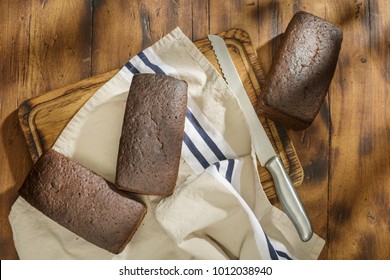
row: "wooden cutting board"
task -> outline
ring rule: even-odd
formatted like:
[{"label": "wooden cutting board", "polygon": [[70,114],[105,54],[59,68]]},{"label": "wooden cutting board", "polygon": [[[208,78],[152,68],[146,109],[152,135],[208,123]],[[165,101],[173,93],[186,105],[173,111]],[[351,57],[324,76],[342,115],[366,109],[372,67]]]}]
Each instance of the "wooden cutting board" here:
[{"label": "wooden cutting board", "polygon": [[[104,74],[94,76],[71,85],[55,90],[25,101],[20,106],[18,112],[20,124],[26,140],[32,158],[34,163],[41,154],[52,146],[68,122],[90,97],[105,83],[118,72],[118,69]],[[255,51],[246,32],[237,29],[233,29],[219,34],[225,41],[250,99],[253,105],[255,105],[266,76],[260,67]],[[293,145],[289,138],[285,129],[277,126],[271,121],[259,115],[261,121],[275,149],[281,158],[295,186],[299,186],[303,179],[303,171]],[[221,74],[221,71],[210,43],[207,38],[194,42],[198,48]],[[258,169],[263,188],[270,199],[276,197],[272,179],[267,170],[258,164]]]}]

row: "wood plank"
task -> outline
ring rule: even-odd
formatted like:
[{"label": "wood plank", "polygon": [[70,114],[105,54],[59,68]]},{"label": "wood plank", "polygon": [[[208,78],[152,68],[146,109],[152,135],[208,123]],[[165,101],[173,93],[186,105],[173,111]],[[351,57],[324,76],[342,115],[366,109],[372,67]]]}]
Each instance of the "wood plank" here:
[{"label": "wood plank", "polygon": [[277,41],[279,35],[284,31],[280,25],[278,19],[279,5],[278,1],[268,0],[259,1],[258,15],[257,23],[259,27],[259,35],[258,42],[257,46],[255,45],[258,55],[261,59],[260,63],[266,74],[269,71],[272,61],[273,54],[276,49],[275,45]]},{"label": "wood plank", "polygon": [[91,62],[90,47],[92,33],[91,26],[92,19],[90,2],[86,1],[77,2],[71,1],[34,1],[32,7],[32,14],[30,22],[29,37],[29,53],[28,76],[28,82],[26,90],[34,96],[70,84],[87,77],[90,75]]},{"label": "wood plank", "polygon": [[192,23],[191,19],[192,13],[191,6],[192,0],[172,1],[159,1],[155,0],[133,1],[122,0],[114,1],[95,0],[93,8],[93,22],[92,65],[92,75],[101,74],[111,70],[120,68],[132,57],[142,50],[150,45],[178,26],[179,26],[185,34],[191,38],[192,28]]},{"label": "wood plank", "polygon": [[258,1],[248,0],[241,0],[225,1],[224,5],[221,5],[221,1],[215,0],[209,0],[210,29],[210,33],[219,33],[232,28],[236,28],[244,30],[248,33],[254,45],[255,49],[257,46],[257,42],[259,38],[258,11],[259,4]]},{"label": "wood plank", "polygon": [[144,43],[142,26],[146,20],[142,18],[142,12],[140,9],[140,1],[119,1],[113,1],[95,0],[93,3],[93,31],[92,54],[92,75],[101,74],[120,67],[129,59],[140,51]]},{"label": "wood plank", "polygon": [[27,82],[27,78],[29,38],[24,34],[28,34],[31,12],[31,4],[23,0],[19,1],[0,1],[0,69],[1,73],[0,78],[0,151],[0,246],[0,259],[16,259],[18,256],[12,242],[12,233],[8,218],[11,207],[17,197],[17,191],[26,175],[31,167],[31,161],[28,157],[28,150],[17,122],[17,118],[16,109],[19,101],[27,98],[28,96],[24,90],[24,86]]},{"label": "wood plank", "polygon": [[91,43],[92,31],[91,26],[92,20],[91,3],[85,2],[74,3],[67,1],[35,1],[32,6],[32,14],[29,32],[29,48],[28,81],[25,89],[31,96],[37,96],[45,92],[53,90],[86,78],[90,75],[91,65]]},{"label": "wood plank", "polygon": [[68,1],[16,1],[0,1],[0,13],[1,39],[0,43],[1,65],[0,85],[1,115],[0,159],[1,164],[0,193],[1,216],[0,233],[0,259],[14,259],[18,257],[12,241],[12,232],[8,220],[10,208],[16,198],[18,189],[31,168],[32,164],[26,144],[18,124],[18,116],[16,110],[23,101],[44,92],[87,77],[90,69],[90,23],[91,17],[88,2],[82,1],[75,3]]},{"label": "wood plank", "polygon": [[209,1],[205,0],[193,0],[192,3],[192,41],[197,41],[207,37],[207,36],[210,32],[209,19]]},{"label": "wood plank", "polygon": [[390,116],[388,110],[389,102],[389,44],[388,37],[390,26],[388,19],[390,8],[390,3],[386,1],[341,2],[337,7],[344,13],[332,13],[344,27],[344,47],[340,56],[339,72],[336,77],[336,88],[330,98],[332,127],[331,133],[330,192],[329,241],[329,258],[346,259],[390,259],[390,234],[389,230],[390,220],[389,216],[390,210],[390,152],[388,142],[390,138],[389,120]]}]

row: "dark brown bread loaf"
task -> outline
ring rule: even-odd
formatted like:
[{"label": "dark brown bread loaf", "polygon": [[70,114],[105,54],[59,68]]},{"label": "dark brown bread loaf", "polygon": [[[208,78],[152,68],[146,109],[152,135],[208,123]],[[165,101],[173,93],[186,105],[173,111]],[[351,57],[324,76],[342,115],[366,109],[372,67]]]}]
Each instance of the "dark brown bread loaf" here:
[{"label": "dark brown bread loaf", "polygon": [[118,188],[128,191],[141,194],[167,196],[172,194],[176,183],[181,153],[181,149],[184,132],[184,125],[187,101],[187,82],[168,76],[156,74],[136,74],[132,81],[127,101],[119,147],[116,176],[116,184]]},{"label": "dark brown bread loaf", "polygon": [[49,150],[40,157],[27,177],[19,192],[22,197],[34,207],[59,224],[88,241],[115,254],[120,253],[125,247],[139,226],[146,212],[146,206],[127,193],[117,190],[113,185],[96,174],[59,153],[53,150]]},{"label": "dark brown bread loaf", "polygon": [[330,83],[333,77],[341,46],[342,40],[342,32],[339,28],[324,20],[311,14],[304,12],[298,12],[292,18],[284,34],[270,69],[257,109],[264,115],[288,128],[297,129],[297,130],[306,128],[312,123],[320,108],[328,91]]}]

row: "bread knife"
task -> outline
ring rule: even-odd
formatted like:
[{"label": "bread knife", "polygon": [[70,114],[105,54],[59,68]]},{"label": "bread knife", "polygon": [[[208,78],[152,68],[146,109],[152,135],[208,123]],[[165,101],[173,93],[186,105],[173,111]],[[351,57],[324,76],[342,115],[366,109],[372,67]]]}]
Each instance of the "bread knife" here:
[{"label": "bread knife", "polygon": [[310,220],[290,178],[284,167],[280,158],[276,153],[257,115],[252,105],[235,67],[224,40],[220,37],[216,35],[209,35],[208,38],[210,40],[212,47],[227,83],[229,87],[235,96],[243,112],[245,118],[248,124],[251,137],[256,155],[261,165],[266,167],[273,179],[277,196],[284,210],[296,229],[301,240],[305,242],[311,239],[313,232]]}]

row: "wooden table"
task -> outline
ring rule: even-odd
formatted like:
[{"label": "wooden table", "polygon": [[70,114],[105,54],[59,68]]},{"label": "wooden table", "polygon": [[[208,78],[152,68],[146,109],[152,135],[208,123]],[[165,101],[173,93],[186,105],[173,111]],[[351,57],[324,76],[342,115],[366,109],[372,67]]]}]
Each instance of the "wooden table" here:
[{"label": "wooden table", "polygon": [[163,36],[177,26],[192,40],[202,39],[210,33],[217,33],[233,28],[239,28],[248,32],[264,70],[268,71],[277,45],[278,37],[285,29],[295,11],[304,10],[324,18],[341,27],[344,32],[344,39],[337,68],[326,101],[314,123],[304,131],[288,131],[304,169],[305,177],[299,192],[312,220],[315,231],[327,241],[319,259],[390,259],[390,129],[390,5],[390,1],[356,0],[341,1],[246,0],[223,1],[209,0],[136,1],[132,0],[108,1],[93,0],[77,1],[43,0],[39,1],[3,0],[0,4],[0,104],[1,126],[0,149],[0,259],[14,259],[18,258],[12,239],[12,234],[8,219],[10,208],[17,196],[17,191],[32,166],[26,143],[18,123],[17,109],[23,101],[43,93],[122,66],[128,59]]}]

